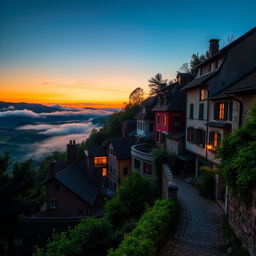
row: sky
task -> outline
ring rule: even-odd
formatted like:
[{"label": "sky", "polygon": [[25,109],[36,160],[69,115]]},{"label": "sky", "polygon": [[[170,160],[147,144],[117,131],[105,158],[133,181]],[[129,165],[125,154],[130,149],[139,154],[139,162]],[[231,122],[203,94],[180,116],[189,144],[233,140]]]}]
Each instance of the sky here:
[{"label": "sky", "polygon": [[208,41],[212,38],[221,39],[220,46],[224,45],[228,36],[232,34],[238,37],[256,26],[256,1],[244,0],[187,1],[167,0],[89,0],[0,0],[0,101],[46,103],[84,104],[88,106],[96,106],[120,107],[123,103],[128,101],[129,94],[137,87],[142,87],[147,93],[148,87],[148,79],[160,71],[166,79],[174,79],[177,71],[184,62],[189,62],[193,53],[204,53],[208,48]]}]

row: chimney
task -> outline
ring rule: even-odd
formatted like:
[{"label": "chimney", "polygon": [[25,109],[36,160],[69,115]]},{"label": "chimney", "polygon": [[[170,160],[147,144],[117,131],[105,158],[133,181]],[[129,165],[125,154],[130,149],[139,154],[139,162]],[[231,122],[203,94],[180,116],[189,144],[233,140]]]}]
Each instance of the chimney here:
[{"label": "chimney", "polygon": [[209,46],[209,58],[216,54],[219,50],[219,39],[212,39],[208,42],[210,43]]},{"label": "chimney", "polygon": [[67,144],[67,156],[68,164],[71,164],[78,161],[78,154],[77,149],[78,145],[77,145],[75,140],[70,140],[69,144]]},{"label": "chimney", "polygon": [[53,161],[49,162],[49,163],[48,178],[52,178],[56,176],[56,161]]}]

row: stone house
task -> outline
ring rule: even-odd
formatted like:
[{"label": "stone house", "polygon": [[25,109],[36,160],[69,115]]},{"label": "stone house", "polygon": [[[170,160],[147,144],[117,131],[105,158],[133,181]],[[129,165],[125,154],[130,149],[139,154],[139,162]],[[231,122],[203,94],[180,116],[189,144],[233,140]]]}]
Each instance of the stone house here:
[{"label": "stone house", "polygon": [[[222,138],[231,131],[241,126],[246,117],[246,111],[245,106],[249,105],[253,98],[254,90],[251,82],[256,66],[256,28],[254,28],[219,51],[219,40],[215,39],[210,40],[209,51],[209,57],[206,61],[199,65],[197,75],[194,80],[187,84],[183,89],[187,93],[186,124],[186,140],[185,147],[195,159],[195,177],[200,176],[200,167],[204,165],[210,165],[215,169],[219,162],[215,153],[215,148],[220,145]],[[227,211],[226,188],[222,185],[223,183],[218,175],[216,175],[216,191],[215,195],[217,200],[226,212]]]}]

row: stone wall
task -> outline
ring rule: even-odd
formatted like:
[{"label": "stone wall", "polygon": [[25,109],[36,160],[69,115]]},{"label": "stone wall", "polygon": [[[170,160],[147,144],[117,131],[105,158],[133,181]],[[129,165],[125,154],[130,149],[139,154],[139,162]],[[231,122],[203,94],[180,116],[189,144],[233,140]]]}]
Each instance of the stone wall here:
[{"label": "stone wall", "polygon": [[251,206],[247,207],[238,200],[232,196],[231,192],[229,198],[228,213],[228,217],[229,223],[233,228],[237,236],[238,236],[242,243],[245,248],[247,248],[251,255],[254,256],[256,255],[256,190],[254,190],[253,195],[253,202]]},{"label": "stone wall", "polygon": [[162,167],[162,197],[166,199],[172,199],[176,200],[177,198],[177,194],[178,188],[174,180],[174,178],[170,168],[167,164],[163,164]]}]

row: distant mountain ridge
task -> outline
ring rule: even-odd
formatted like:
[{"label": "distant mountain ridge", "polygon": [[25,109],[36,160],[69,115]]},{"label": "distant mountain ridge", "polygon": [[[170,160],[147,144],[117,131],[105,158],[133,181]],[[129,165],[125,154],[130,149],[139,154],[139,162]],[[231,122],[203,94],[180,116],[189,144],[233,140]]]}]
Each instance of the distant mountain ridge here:
[{"label": "distant mountain ridge", "polygon": [[44,105],[40,104],[29,103],[23,102],[16,103],[0,101],[0,111],[15,110],[23,110],[25,109],[30,110],[36,113],[49,113],[58,111],[62,111],[61,109],[54,107]]}]

